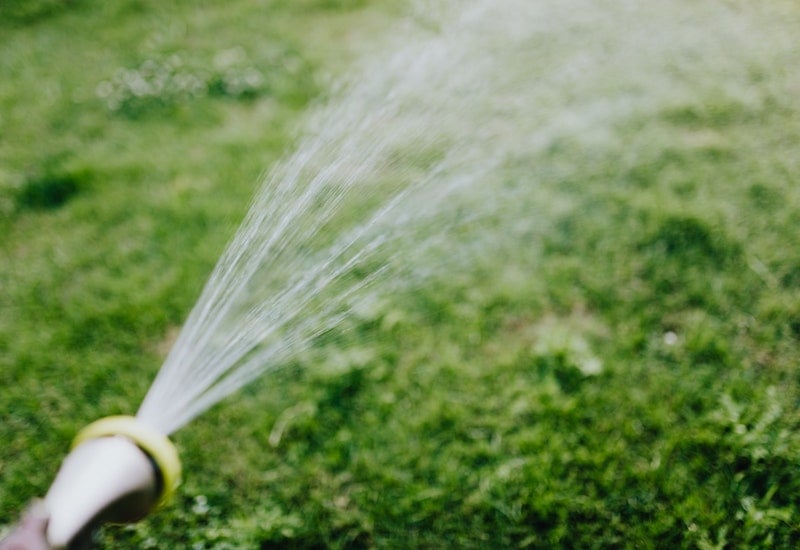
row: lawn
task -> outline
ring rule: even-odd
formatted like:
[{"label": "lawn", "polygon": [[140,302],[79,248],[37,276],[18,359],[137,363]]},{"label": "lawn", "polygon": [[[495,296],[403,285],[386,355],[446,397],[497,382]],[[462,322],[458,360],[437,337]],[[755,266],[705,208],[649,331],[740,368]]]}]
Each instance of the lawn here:
[{"label": "lawn", "polygon": [[[490,149],[503,159],[449,209],[424,229],[442,238],[402,244],[398,280],[375,284],[378,295],[289,359],[289,366],[254,381],[174,434],[186,477],[174,502],[137,525],[106,527],[96,535],[98,548],[310,548],[795,547],[799,544],[800,460],[800,291],[800,153],[800,63],[794,37],[800,35],[800,12],[792,1],[684,1],[643,7],[627,0],[501,1],[508,17],[484,26],[480,40],[451,43],[471,48],[464,59],[452,56],[427,112],[436,150],[398,154],[398,173],[377,174],[388,187],[402,176],[421,174],[455,142],[481,152],[458,165],[468,174],[480,169]],[[450,1],[422,13],[400,0],[307,0],[91,3],[35,0],[0,4],[0,431],[0,528],[9,527],[30,499],[45,494],[76,430],[106,414],[134,414],[217,260],[247,212],[262,173],[300,146],[309,115],[340,100],[339,80],[387,46],[446,36]],[[493,75],[478,87],[472,79],[447,87],[451,75],[477,75]],[[354,116],[371,114],[354,96]],[[469,65],[484,51],[495,63]]]}]

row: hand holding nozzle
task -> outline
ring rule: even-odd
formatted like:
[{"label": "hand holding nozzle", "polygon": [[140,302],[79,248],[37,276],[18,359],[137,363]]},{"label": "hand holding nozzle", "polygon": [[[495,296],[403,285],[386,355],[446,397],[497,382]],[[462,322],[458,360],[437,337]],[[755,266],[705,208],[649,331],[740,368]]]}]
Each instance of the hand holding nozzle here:
[{"label": "hand holding nozzle", "polygon": [[34,502],[11,533],[0,544],[0,550],[56,550],[73,549],[87,544],[94,529],[104,523],[127,523],[140,520],[169,499],[179,482],[181,469],[177,451],[167,437],[133,417],[117,416],[104,418],[84,428],[75,439],[72,450],[64,460],[44,500]]},{"label": "hand holding nozzle", "polygon": [[140,520],[152,510],[167,501],[179,482],[181,468],[176,449],[166,436],[154,430],[133,417],[119,416],[104,418],[84,428],[75,439],[73,449],[65,459],[44,500],[34,502],[11,533],[0,542],[0,550],[62,550],[86,543],[94,528],[105,522],[131,522]]},{"label": "hand holding nozzle", "polygon": [[47,539],[47,527],[49,519],[49,514],[43,501],[37,500],[31,505],[23,515],[19,523],[9,535],[0,542],[0,550],[50,550],[51,547]]}]

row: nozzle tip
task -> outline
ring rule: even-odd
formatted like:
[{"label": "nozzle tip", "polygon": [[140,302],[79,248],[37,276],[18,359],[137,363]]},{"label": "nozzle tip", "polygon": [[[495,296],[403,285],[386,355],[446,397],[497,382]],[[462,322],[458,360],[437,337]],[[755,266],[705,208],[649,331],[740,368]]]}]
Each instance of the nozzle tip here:
[{"label": "nozzle tip", "polygon": [[169,501],[180,483],[181,475],[181,465],[177,450],[168,437],[132,416],[121,415],[106,417],[91,423],[79,432],[75,438],[72,447],[74,448],[85,441],[101,437],[116,436],[125,436],[143,450],[154,462],[161,477],[161,493],[158,499],[157,506],[162,505]]},{"label": "nozzle tip", "polygon": [[96,421],[79,432],[74,441],[72,450],[64,460],[58,473],[45,498],[50,517],[47,529],[47,538],[52,548],[63,549],[89,535],[93,528],[104,522],[130,522],[137,521],[168,500],[175,490],[180,480],[180,464],[176,450],[167,437],[132,416],[114,416]]}]

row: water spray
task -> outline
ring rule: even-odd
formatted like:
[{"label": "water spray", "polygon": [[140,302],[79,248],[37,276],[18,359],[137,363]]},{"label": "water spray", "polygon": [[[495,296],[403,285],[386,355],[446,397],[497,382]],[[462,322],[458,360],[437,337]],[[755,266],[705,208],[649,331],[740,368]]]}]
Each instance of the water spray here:
[{"label": "water spray", "polygon": [[78,433],[73,444],[44,500],[44,504],[49,514],[47,537],[49,544],[55,549],[69,548],[79,544],[91,535],[92,530],[103,523],[128,523],[138,521],[170,499],[180,481],[181,466],[176,449],[168,438],[141,421],[131,416],[110,416],[92,423]]}]

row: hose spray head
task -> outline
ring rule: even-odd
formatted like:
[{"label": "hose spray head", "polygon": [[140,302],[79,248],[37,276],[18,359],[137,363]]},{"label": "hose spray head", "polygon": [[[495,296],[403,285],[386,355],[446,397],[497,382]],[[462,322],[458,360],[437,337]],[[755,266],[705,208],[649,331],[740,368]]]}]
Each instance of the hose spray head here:
[{"label": "hose spray head", "polygon": [[131,416],[112,416],[96,421],[80,431],[73,442],[72,450],[65,459],[45,498],[45,504],[50,515],[47,531],[48,542],[55,549],[71,548],[90,536],[92,529],[103,523],[128,523],[140,520],[155,508],[167,502],[179,484],[181,467],[177,451],[168,438]]}]

